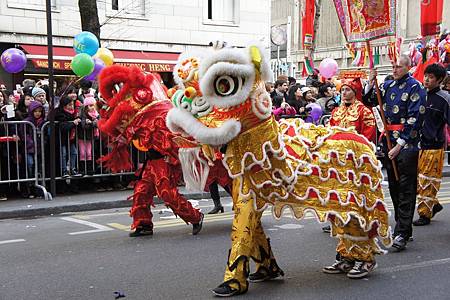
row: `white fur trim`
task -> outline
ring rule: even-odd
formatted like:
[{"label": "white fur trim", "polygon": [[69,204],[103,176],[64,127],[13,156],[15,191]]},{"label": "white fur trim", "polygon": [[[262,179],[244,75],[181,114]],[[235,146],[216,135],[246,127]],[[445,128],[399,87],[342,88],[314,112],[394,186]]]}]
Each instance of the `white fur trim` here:
[{"label": "white fur trim", "polygon": [[209,173],[210,168],[207,161],[200,156],[201,148],[198,147],[194,148],[179,148],[179,160],[182,168],[184,181],[186,185],[186,189],[192,191],[204,191]]},{"label": "white fur trim", "polygon": [[173,108],[168,113],[166,119],[167,128],[173,132],[186,133],[200,143],[216,146],[219,146],[227,143],[237,136],[240,132],[241,128],[241,124],[239,121],[232,119],[225,121],[219,128],[209,128],[200,122],[188,112],[177,108]]}]

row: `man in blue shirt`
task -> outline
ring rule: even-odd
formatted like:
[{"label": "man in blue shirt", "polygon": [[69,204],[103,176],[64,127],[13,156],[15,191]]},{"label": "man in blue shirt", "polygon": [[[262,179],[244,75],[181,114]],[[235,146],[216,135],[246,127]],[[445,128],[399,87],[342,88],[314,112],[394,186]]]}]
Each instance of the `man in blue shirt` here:
[{"label": "man in blue shirt", "polygon": [[[382,148],[385,155],[385,160],[383,164],[386,168],[388,176],[389,190],[394,207],[396,225],[394,231],[394,240],[393,247],[399,251],[404,250],[409,239],[412,235],[412,221],[415,209],[417,182],[417,173],[419,149],[419,133],[421,125],[421,119],[425,111],[426,92],[420,83],[408,74],[412,62],[408,56],[402,54],[393,67],[393,74],[394,80],[388,80],[381,86],[382,108],[385,114],[387,126],[384,130],[389,130],[392,149],[388,150],[385,136],[382,140]],[[370,81],[366,89],[365,103],[369,103],[375,106],[377,105],[375,89],[373,87],[373,82],[377,72],[373,70],[370,75]],[[392,163],[394,159],[400,179],[396,180]]]},{"label": "man in blue shirt", "polygon": [[444,157],[444,148],[446,139],[445,134],[445,124],[450,125],[450,96],[447,92],[440,89],[440,85],[446,76],[446,71],[444,67],[438,64],[431,64],[424,70],[424,85],[427,90],[426,111],[424,117],[420,134],[420,139],[419,170],[417,198],[418,202],[418,206],[417,211],[420,218],[412,223],[416,226],[422,226],[430,224],[431,219],[437,213],[443,209],[436,196],[439,190],[441,181]]}]

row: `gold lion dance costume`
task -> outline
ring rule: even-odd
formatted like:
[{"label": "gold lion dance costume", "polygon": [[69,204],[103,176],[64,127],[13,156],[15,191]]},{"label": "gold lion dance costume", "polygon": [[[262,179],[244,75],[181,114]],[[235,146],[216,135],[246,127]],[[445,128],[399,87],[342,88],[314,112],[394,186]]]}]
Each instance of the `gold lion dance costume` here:
[{"label": "gold lion dance costume", "polygon": [[[247,292],[249,281],[258,282],[282,276],[283,272],[278,265],[261,223],[261,217],[265,208],[271,204],[275,218],[281,218],[283,209],[289,208],[298,220],[308,211],[313,212],[320,222],[332,221],[332,235],[339,239],[337,250],[345,260],[345,268],[335,268],[335,272],[354,272],[357,276],[365,262],[374,262],[374,254],[382,252],[377,243],[377,239],[390,246],[391,240],[387,209],[383,201],[381,167],[374,154],[373,146],[363,136],[335,127],[328,128],[305,123],[299,119],[283,120],[278,123],[272,115],[271,100],[265,89],[264,83],[269,73],[268,65],[258,47],[252,46],[244,49],[230,48],[210,50],[191,56],[187,53],[181,57],[180,62],[194,60],[198,66],[198,72],[194,73],[201,93],[200,100],[210,105],[210,113],[200,117],[178,105],[167,114],[167,124],[170,130],[193,137],[197,142],[226,150],[223,162],[233,180],[232,191],[234,217],[231,235],[231,245],[223,283],[212,291],[219,296],[230,296]],[[256,273],[249,274],[250,258],[256,263]]]},{"label": "gold lion dance costume", "polygon": [[[101,95],[107,101],[101,111],[102,117],[99,123],[99,127],[102,132],[110,136],[112,151],[101,159],[107,167],[114,171],[129,170],[133,168],[129,153],[130,143],[138,149],[146,152],[146,159],[141,170],[136,171],[139,178],[134,188],[132,207],[130,211],[133,221],[131,228],[136,230],[129,236],[149,235],[153,234],[152,214],[150,208],[153,204],[153,196],[158,195],[173,212],[187,223],[193,224],[193,235],[197,234],[202,228],[203,214],[197,209],[193,207],[187,199],[178,192],[177,184],[181,178],[182,173],[178,157],[178,147],[174,140],[176,136],[167,129],[165,119],[168,111],[173,107],[167,96],[166,91],[153,74],[146,74],[137,68],[130,68],[119,66],[111,66],[102,72],[99,79]],[[220,165],[218,163],[214,175],[221,176]],[[210,180],[218,180],[211,177]]]}]

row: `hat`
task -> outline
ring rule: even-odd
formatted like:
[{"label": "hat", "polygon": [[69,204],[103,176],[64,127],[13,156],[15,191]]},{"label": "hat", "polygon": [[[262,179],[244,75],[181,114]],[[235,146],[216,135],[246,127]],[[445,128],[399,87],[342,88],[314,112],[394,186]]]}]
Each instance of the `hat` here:
[{"label": "hat", "polygon": [[28,110],[29,114],[33,113],[36,109],[41,108],[43,108],[42,104],[38,101],[31,101],[29,105]]},{"label": "hat", "polygon": [[307,92],[312,90],[311,89],[311,88],[306,86],[301,88],[301,92],[303,96],[304,97]]},{"label": "hat", "polygon": [[73,101],[68,97],[66,97],[68,96],[64,97],[60,100],[59,107],[63,108],[65,106],[71,102]]},{"label": "hat", "polygon": [[34,87],[32,90],[32,96],[35,97],[40,94],[46,94],[46,93],[43,89],[38,87]]},{"label": "hat", "polygon": [[88,106],[91,105],[96,104],[96,100],[92,94],[86,94],[83,103],[84,106]]},{"label": "hat", "polygon": [[351,88],[354,91],[356,99],[357,99],[360,101],[362,101],[362,89],[363,91],[362,84],[360,78],[356,78],[352,79],[342,80],[341,88],[341,90],[343,86],[347,86]]}]

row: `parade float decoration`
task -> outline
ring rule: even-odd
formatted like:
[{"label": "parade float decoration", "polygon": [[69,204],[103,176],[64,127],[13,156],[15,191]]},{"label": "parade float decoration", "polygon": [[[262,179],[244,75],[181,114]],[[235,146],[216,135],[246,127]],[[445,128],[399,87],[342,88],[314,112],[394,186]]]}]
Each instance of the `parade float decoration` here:
[{"label": "parade float decoration", "polygon": [[[232,242],[224,282],[220,287],[229,286],[241,293],[246,291],[250,259],[271,272],[281,273],[260,223],[262,211],[271,205],[275,218],[280,218],[284,209],[290,209],[295,217],[300,219],[310,210],[320,222],[332,221],[332,236],[339,237],[339,249],[349,252],[356,251],[367,254],[381,251],[376,242],[379,238],[384,245],[390,245],[391,239],[387,209],[383,201],[381,165],[376,159],[374,146],[367,139],[351,130],[308,124],[299,119],[282,120],[278,123],[272,115],[271,100],[265,89],[264,83],[269,74],[267,61],[258,47],[252,46],[242,49],[232,48],[205,50],[201,55],[184,53],[179,65],[191,60],[198,66],[198,73],[193,73],[198,98],[209,105],[208,113],[199,115],[185,106],[178,104],[167,114],[167,125],[173,132],[193,138],[197,143],[226,151],[223,162],[233,182],[232,196],[235,215],[231,234]],[[175,69],[173,74],[191,74],[192,65],[184,70]],[[190,166],[203,165],[192,155],[191,160],[184,162]],[[174,93],[172,101],[179,103],[180,97]],[[189,83],[185,81],[181,87],[187,92]]]}]

